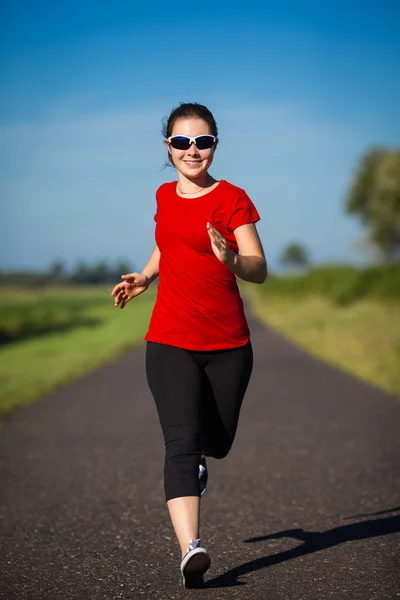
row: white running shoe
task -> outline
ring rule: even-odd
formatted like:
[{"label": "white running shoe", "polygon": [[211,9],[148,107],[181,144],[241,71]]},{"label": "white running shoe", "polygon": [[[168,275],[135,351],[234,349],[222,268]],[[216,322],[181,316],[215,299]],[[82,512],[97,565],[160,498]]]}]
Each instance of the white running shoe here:
[{"label": "white running shoe", "polygon": [[209,568],[211,564],[211,559],[206,549],[199,546],[200,542],[200,538],[196,540],[190,540],[189,546],[181,563],[181,571],[183,582],[183,586],[186,588],[196,588],[201,587],[204,582],[204,574]]},{"label": "white running shoe", "polygon": [[207,485],[208,477],[208,471],[206,462],[206,458],[202,454],[199,466],[199,473],[200,491],[201,497],[205,493]]}]

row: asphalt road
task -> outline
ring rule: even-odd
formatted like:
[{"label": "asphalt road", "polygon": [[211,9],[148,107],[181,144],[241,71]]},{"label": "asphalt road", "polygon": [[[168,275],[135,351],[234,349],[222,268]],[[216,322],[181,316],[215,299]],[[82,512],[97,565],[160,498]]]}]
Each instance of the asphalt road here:
[{"label": "asphalt road", "polygon": [[400,598],[400,401],[318,361],[250,318],[255,356],[254,372],[242,410],[236,441],[230,455],[222,461],[209,460],[209,486],[202,502],[202,542],[209,550],[213,561],[204,590],[183,590],[179,573],[180,553],[171,528],[163,494],[163,442],[156,411],[145,380],[143,347],[131,351],[118,360],[48,396],[35,405],[14,413],[0,429],[0,536],[0,598],[8,600],[151,600],[193,598],[260,600],[382,600]]}]

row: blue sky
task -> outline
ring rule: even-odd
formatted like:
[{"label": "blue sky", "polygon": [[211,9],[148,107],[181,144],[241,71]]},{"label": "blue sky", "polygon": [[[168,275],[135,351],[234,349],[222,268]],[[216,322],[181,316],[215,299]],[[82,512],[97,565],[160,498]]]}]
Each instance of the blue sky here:
[{"label": "blue sky", "polygon": [[212,169],[213,176],[226,179],[247,190],[263,217],[258,226],[270,265],[276,269],[281,250],[294,239],[306,244],[314,261],[360,261],[365,258],[356,245],[363,231],[355,219],[345,215],[342,202],[360,155],[373,144],[398,145],[400,137],[400,87],[398,71],[400,52],[400,4],[394,1],[310,2],[303,1],[190,3],[137,2],[71,2],[5,0],[0,7],[0,70],[3,93],[0,98],[0,268],[47,268],[52,261],[61,258],[70,269],[80,260],[128,260],[140,270],[154,244],[154,193],[160,183],[176,178],[173,169],[163,169],[164,151],[160,130],[162,118],[181,101],[203,102],[213,111],[219,127],[220,143]]}]

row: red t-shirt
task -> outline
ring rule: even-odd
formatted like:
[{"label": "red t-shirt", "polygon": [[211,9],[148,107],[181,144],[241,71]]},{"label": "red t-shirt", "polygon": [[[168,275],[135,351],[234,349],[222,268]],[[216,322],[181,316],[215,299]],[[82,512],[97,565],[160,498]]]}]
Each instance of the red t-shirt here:
[{"label": "red t-shirt", "polygon": [[193,350],[212,350],[244,346],[250,336],[235,276],[214,254],[206,227],[208,221],[227,241],[232,251],[239,252],[233,230],[242,225],[257,222],[260,218],[255,206],[244,191],[222,179],[215,188],[205,195],[195,198],[182,198],[176,192],[176,181],[163,184],[157,191],[156,198],[157,202],[155,238],[161,254],[159,266],[159,282],[156,302],[154,307],[146,340]]}]

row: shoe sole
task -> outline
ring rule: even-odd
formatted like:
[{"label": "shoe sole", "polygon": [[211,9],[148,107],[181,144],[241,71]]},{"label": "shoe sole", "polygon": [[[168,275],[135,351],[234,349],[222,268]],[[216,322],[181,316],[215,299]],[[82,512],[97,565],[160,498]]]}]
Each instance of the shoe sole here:
[{"label": "shoe sole", "polygon": [[[201,498],[205,493],[207,488],[207,483],[206,483],[203,488],[204,489],[201,489],[200,494]],[[201,483],[200,486],[201,487]]]},{"label": "shoe sole", "polygon": [[206,476],[205,481],[204,483],[199,475],[200,485],[200,489],[203,485],[204,486],[202,490],[201,488],[200,495],[202,497],[206,491],[207,487],[208,479],[208,473],[207,466],[204,458],[204,463],[202,463],[202,466],[205,467],[206,471]]},{"label": "shoe sole", "polygon": [[181,571],[183,579],[183,586],[187,588],[193,588],[200,587],[204,582],[203,577],[205,573],[209,568],[211,564],[211,560],[209,555],[205,549],[197,548],[192,551],[187,559],[187,562],[182,561]]}]

